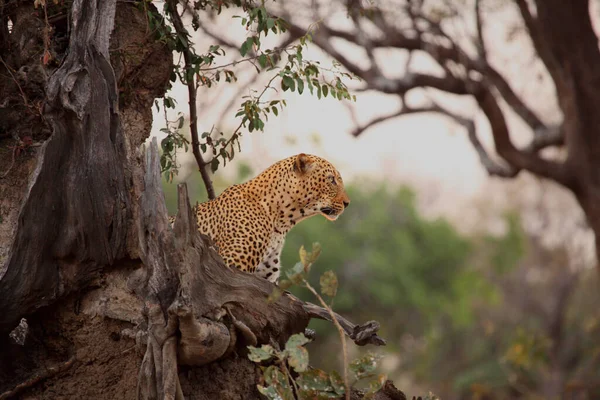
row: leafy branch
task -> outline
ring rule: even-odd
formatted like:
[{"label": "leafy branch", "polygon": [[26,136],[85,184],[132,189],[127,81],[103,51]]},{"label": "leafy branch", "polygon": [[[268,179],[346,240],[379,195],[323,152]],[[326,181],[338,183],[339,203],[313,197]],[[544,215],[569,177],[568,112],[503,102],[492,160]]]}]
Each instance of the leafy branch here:
[{"label": "leafy branch", "polygon": [[212,181],[207,170],[207,165],[204,161],[202,155],[199,150],[199,144],[197,124],[197,84],[194,78],[194,68],[193,61],[194,55],[190,47],[189,34],[186,29],[177,10],[177,0],[167,0],[166,5],[168,13],[183,47],[182,51],[185,65],[184,74],[185,78],[181,81],[187,85],[190,117],[190,127],[192,151],[195,158],[205,186],[209,200],[216,198]]},{"label": "leafy branch", "polygon": [[[158,13],[147,12],[151,31],[172,50],[181,54],[183,61],[174,63],[171,82],[178,80],[188,87],[189,119],[192,152],[211,200],[215,196],[208,168],[214,173],[218,168],[234,158],[236,149],[241,152],[239,141],[244,131],[263,131],[270,114],[277,116],[286,104],[284,99],[263,100],[264,95],[271,89],[278,92],[274,81],[281,79],[280,88],[284,91],[303,93],[305,87],[320,99],[329,96],[339,99],[355,100],[344,83],[346,77],[354,80],[354,76],[336,69],[325,69],[317,63],[303,60],[303,52],[312,40],[311,27],[302,35],[295,35],[299,43],[291,46],[291,40],[283,41],[289,45],[263,49],[261,41],[270,34],[281,34],[288,31],[289,24],[281,18],[271,15],[263,3],[236,0],[196,3],[192,6],[187,0],[166,0],[163,16]],[[259,94],[253,90],[246,96],[242,97],[243,101],[235,115],[242,118],[235,130],[226,138],[223,132],[213,134],[214,128],[200,135],[197,126],[198,113],[196,102],[199,88],[203,86],[210,88],[224,77],[226,82],[236,82],[237,78],[234,71],[229,68],[248,63],[253,65],[258,74],[278,69]],[[196,54],[190,35],[177,11],[178,4],[184,5],[184,12],[191,13],[193,29],[198,30],[201,25],[198,11],[210,7],[218,13],[231,6],[239,7],[245,14],[233,18],[239,18],[250,34],[238,48],[242,59],[215,65],[216,58],[225,56],[225,51],[218,45],[211,45],[206,54]],[[162,131],[167,133],[167,140],[163,146],[164,172],[170,181],[178,170],[175,153],[179,148],[188,148],[178,130],[170,127]],[[163,102],[164,108],[175,108],[175,100],[167,96]],[[212,153],[212,159],[205,161],[206,153]],[[327,80],[323,72],[327,72],[334,77]],[[282,56],[287,58],[285,64],[281,67]]]},{"label": "leafy branch", "polygon": [[[348,364],[347,347],[345,333],[330,306],[324,300],[307,280],[305,276],[302,276],[302,281],[304,285],[318,300],[327,311],[331,317],[334,324],[339,334],[342,346],[343,364],[343,376],[346,396],[346,400],[350,400],[350,390],[348,378]],[[321,291],[333,299],[337,292],[338,281],[334,271],[328,271],[320,278]],[[320,246],[313,245],[313,251],[309,253],[301,246],[300,253],[301,263],[304,269],[304,271],[308,273],[312,264],[318,257],[321,251]]]},{"label": "leafy branch", "polygon": [[[386,383],[386,376],[375,374],[378,358],[370,353],[348,364],[347,351],[344,330],[338,320],[337,316],[326,302],[321,294],[308,282],[307,277],[312,265],[317,259],[321,251],[320,247],[316,242],[309,254],[302,246],[300,250],[300,260],[287,274],[288,279],[282,280],[271,296],[271,302],[281,295],[284,290],[295,284],[308,289],[319,301],[329,314],[339,333],[342,341],[344,368],[343,377],[334,371],[329,374],[319,369],[309,368],[308,364],[309,356],[308,352],[303,346],[311,341],[301,333],[293,335],[289,338],[283,350],[278,350],[269,345],[262,345],[260,348],[249,346],[250,352],[248,356],[250,360],[259,363],[271,361],[271,365],[262,368],[265,386],[259,385],[258,390],[269,399],[289,399],[338,398],[342,396],[349,400],[352,385],[363,379],[377,378],[369,384],[365,398],[369,398]],[[338,281],[336,275],[331,271],[327,271],[320,278],[321,293],[333,299],[337,293]],[[298,375],[296,379],[291,376],[288,364]],[[350,371],[353,375],[353,384],[350,383]]]}]

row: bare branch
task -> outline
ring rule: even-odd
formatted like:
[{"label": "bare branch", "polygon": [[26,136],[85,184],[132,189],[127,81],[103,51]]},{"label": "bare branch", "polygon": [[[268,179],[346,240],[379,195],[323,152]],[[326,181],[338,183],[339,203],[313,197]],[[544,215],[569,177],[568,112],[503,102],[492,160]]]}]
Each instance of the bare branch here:
[{"label": "bare branch", "polygon": [[375,125],[385,121],[405,115],[420,113],[437,113],[445,116],[451,119],[458,124],[464,127],[467,131],[469,139],[478,155],[482,164],[490,175],[508,178],[513,177],[518,173],[517,169],[513,168],[509,165],[505,166],[499,164],[492,159],[480,141],[477,135],[474,121],[454,113],[434,102],[429,105],[413,108],[404,106],[397,112],[373,119],[367,124],[357,128],[351,134],[356,137],[369,128]]},{"label": "bare branch", "polygon": [[[437,60],[441,67],[446,69],[445,64],[450,61],[463,65],[466,69],[478,72],[490,81],[496,88],[507,104],[534,130],[542,130],[546,127],[539,117],[523,101],[514,91],[506,79],[483,58],[476,60],[470,58],[454,44],[451,48],[440,44],[427,42],[418,37],[408,37],[398,31],[394,35],[387,35],[379,39],[371,39],[370,44],[375,48],[398,48],[410,51],[419,50],[427,53]],[[349,32],[334,29],[322,24],[319,29],[329,36],[340,38],[352,43],[359,44],[355,35]],[[382,78],[371,87],[362,88],[365,90],[377,90],[386,93],[399,93],[392,83]],[[446,91],[449,86],[456,90],[449,90],[450,93],[459,94],[468,94],[463,91],[459,82],[447,83],[449,85],[432,82],[431,87]],[[413,88],[406,83],[397,85],[405,91]],[[366,71],[359,73],[352,71],[364,79],[368,75]],[[319,40],[316,45],[321,45]]]},{"label": "bare branch", "polygon": [[541,120],[523,101],[515,92],[503,76],[492,67],[488,65],[485,71],[489,80],[496,88],[504,100],[521,119],[528,124],[531,129],[535,131],[543,131],[546,127],[545,125]]},{"label": "bare branch", "polygon": [[[331,44],[328,36],[319,29],[314,32],[312,38],[314,43],[316,44],[327,53],[338,61],[350,72],[364,79],[364,78],[369,73],[352,62],[335,49]],[[290,22],[290,28],[289,30],[292,35],[301,36],[305,34],[307,30]]]},{"label": "bare branch", "polygon": [[397,111],[393,113],[379,117],[373,119],[366,124],[356,128],[351,132],[352,136],[356,137],[360,136],[363,132],[372,127],[380,123],[402,116],[412,114],[434,112],[439,112],[437,106],[430,106],[418,107],[412,108],[403,106]]},{"label": "bare branch", "polygon": [[518,170],[523,169],[543,177],[557,181],[567,187],[571,188],[575,185],[574,178],[564,163],[544,159],[535,153],[527,153],[516,148],[510,138],[509,131],[503,114],[497,102],[489,88],[482,83],[473,94],[483,112],[484,112],[490,124],[497,153]]},{"label": "bare branch", "polygon": [[481,163],[483,165],[490,176],[497,176],[507,178],[514,177],[519,171],[511,166],[509,165],[504,166],[497,163],[492,159],[478,137],[474,121],[456,114],[436,104],[436,109],[435,111],[450,118],[455,122],[464,127],[467,131],[469,140],[477,153]]},{"label": "bare branch", "polygon": [[410,72],[400,79],[391,79],[379,76],[367,80],[367,90],[376,90],[383,93],[392,94],[404,94],[413,89],[418,88],[431,88],[458,95],[465,95],[469,94],[467,84],[463,80],[447,75],[442,77],[426,74]]},{"label": "bare branch", "polygon": [[[366,85],[358,91],[375,90],[381,93],[403,95],[414,88],[434,88],[447,93],[475,96],[481,108],[490,122],[497,152],[507,162],[507,166],[500,165],[490,157],[478,138],[473,121],[456,115],[436,105],[414,108],[404,107],[394,113],[377,118],[355,129],[352,134],[357,136],[367,129],[377,124],[406,114],[420,112],[436,112],[446,115],[467,129],[470,140],[487,170],[491,174],[506,177],[513,177],[522,169],[557,181],[568,186],[573,184],[571,175],[563,164],[541,158],[537,153],[541,148],[563,143],[562,129],[548,128],[538,116],[515,92],[506,79],[487,62],[480,5],[476,4],[476,11],[479,47],[479,57],[472,58],[445,32],[440,24],[417,10],[407,9],[417,32],[416,36],[409,36],[399,31],[366,40],[362,31],[358,33],[334,29],[322,23],[313,35],[313,41],[327,53],[338,60],[347,70],[363,79]],[[433,57],[447,73],[443,76],[421,73],[408,73],[400,79],[387,78],[375,68],[363,69],[344,56],[331,44],[333,36],[365,48],[368,54],[377,48],[392,48],[425,52]],[[504,116],[492,91],[493,87],[512,110],[529,125],[535,134],[533,140],[525,150],[518,150],[511,141]],[[428,26],[425,36],[416,25],[419,20]],[[456,74],[450,66],[462,66],[460,73]],[[292,30],[302,31],[300,27],[292,24]],[[468,74],[475,71],[479,76]]]},{"label": "bare branch", "polygon": [[560,77],[558,73],[558,62],[553,56],[546,42],[543,38],[541,33],[539,24],[537,20],[532,14],[527,3],[527,0],[516,0],[516,3],[519,8],[520,12],[533,43],[535,49],[555,82],[560,82]]},{"label": "bare branch", "polygon": [[477,41],[477,45],[479,53],[479,57],[487,63],[487,53],[485,43],[483,36],[483,25],[481,9],[481,1],[475,1],[475,13],[476,21]]},{"label": "bare branch", "polygon": [[547,147],[556,146],[561,146],[565,144],[565,140],[562,125],[557,125],[548,127],[534,131],[534,135],[533,139],[529,145],[525,149],[525,151],[533,153],[543,149]]},{"label": "bare branch", "polygon": [[202,29],[206,35],[216,41],[219,45],[228,47],[232,49],[237,49],[240,47],[239,46],[232,42],[226,39],[222,36],[215,33],[206,26],[206,24],[201,23],[200,25],[200,29]]}]

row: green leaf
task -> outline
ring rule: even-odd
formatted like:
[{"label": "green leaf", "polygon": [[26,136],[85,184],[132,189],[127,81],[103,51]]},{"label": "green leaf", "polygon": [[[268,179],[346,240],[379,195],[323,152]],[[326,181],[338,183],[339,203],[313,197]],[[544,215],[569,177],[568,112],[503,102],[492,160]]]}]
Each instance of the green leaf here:
[{"label": "green leaf", "polygon": [[278,399],[281,400],[294,400],[293,392],[288,382],[287,376],[278,368],[275,366],[269,366],[265,371],[263,375],[267,384],[274,389],[279,396]]},{"label": "green leaf", "polygon": [[187,49],[189,44],[187,38],[185,36],[181,35],[177,35],[178,38],[183,47],[183,48]]},{"label": "green leaf", "polygon": [[302,346],[310,342],[310,339],[306,338],[303,333],[298,333],[291,336],[290,337],[286,343],[285,348],[288,349],[295,347]]},{"label": "green leaf", "polygon": [[286,271],[287,276],[294,284],[298,284],[302,283],[304,271],[304,266],[301,262],[297,262],[291,270]]},{"label": "green leaf", "polygon": [[278,116],[278,110],[274,105],[271,109],[272,111],[275,115],[276,116]]},{"label": "green leaf", "polygon": [[257,59],[259,64],[263,69],[266,67],[267,63],[267,57],[265,54],[261,54]]},{"label": "green leaf", "polygon": [[294,90],[295,92],[295,82],[292,78],[288,76],[284,76],[282,79],[283,84],[293,92]]},{"label": "green leaf", "polygon": [[214,158],[211,163],[211,169],[214,174],[216,172],[218,168],[220,163],[218,158]]},{"label": "green leaf", "polygon": [[368,387],[368,393],[374,393],[381,389],[382,387],[385,383],[388,377],[384,374],[379,374],[376,379],[370,381]]},{"label": "green leaf", "polygon": [[297,372],[301,372],[305,371],[308,367],[308,363],[309,357],[308,351],[303,347],[296,347],[288,350],[289,363],[292,368]]},{"label": "green leaf", "polygon": [[301,66],[303,61],[302,48],[301,46],[298,46],[296,55],[297,55],[298,64]]},{"label": "green leaf", "polygon": [[319,369],[311,369],[311,370],[303,372],[297,380],[298,387],[302,390],[309,391],[313,391],[324,392],[333,390],[328,374],[326,372]]},{"label": "green leaf", "polygon": [[269,400],[281,400],[281,396],[277,393],[276,389],[272,386],[266,387],[260,386],[262,385],[257,385],[257,387],[258,391],[262,394]]},{"label": "green leaf", "polygon": [[371,353],[369,353],[362,357],[351,362],[349,368],[355,375],[357,379],[361,379],[372,374],[375,370],[377,366],[377,363],[381,356],[377,356]]},{"label": "green leaf", "polygon": [[260,7],[258,8],[259,14],[259,18],[263,20],[267,19],[267,13],[265,8],[264,7]]},{"label": "green leaf", "polygon": [[327,97],[329,89],[329,88],[325,83],[322,87],[323,96],[326,97]]},{"label": "green leaf", "polygon": [[248,358],[252,361],[257,363],[263,361],[271,359],[275,355],[275,351],[273,347],[269,345],[263,345],[259,348],[251,346],[247,346],[249,350]]},{"label": "green leaf", "polygon": [[345,394],[345,387],[343,379],[337,371],[332,371],[330,375],[330,381],[335,393],[341,396]]},{"label": "green leaf", "polygon": [[333,271],[329,270],[324,273],[320,278],[321,292],[326,295],[334,298],[337,292],[338,284],[338,280],[336,275]]},{"label": "green leaf", "polygon": [[303,93],[304,87],[304,83],[302,79],[298,78],[296,78],[296,80],[298,88],[298,93],[301,94]]},{"label": "green leaf", "polygon": [[241,56],[244,56],[251,50],[254,43],[254,38],[249,36],[241,46],[240,48],[240,52]]}]

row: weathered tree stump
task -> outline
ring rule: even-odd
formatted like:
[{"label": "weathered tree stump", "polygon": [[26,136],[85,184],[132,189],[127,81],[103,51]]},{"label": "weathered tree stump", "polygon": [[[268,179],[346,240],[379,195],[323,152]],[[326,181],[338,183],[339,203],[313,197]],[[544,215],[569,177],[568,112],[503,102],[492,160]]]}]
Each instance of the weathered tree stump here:
[{"label": "weathered tree stump", "polygon": [[[56,398],[185,398],[260,399],[256,386],[261,371],[245,357],[246,346],[267,343],[281,347],[292,334],[303,331],[311,318],[330,319],[325,309],[303,302],[287,292],[271,303],[267,301],[275,285],[253,275],[226,267],[208,238],[197,231],[184,184],[178,188],[178,217],[174,227],[170,227],[161,187],[158,149],[155,141],[144,154],[139,147],[149,133],[152,99],[162,95],[169,75],[172,55],[146,32],[144,13],[130,4],[117,4],[116,0],[75,0],[70,10],[71,27],[68,50],[61,66],[49,73],[43,117],[53,130],[27,163],[15,165],[15,171],[29,180],[25,189],[21,182],[10,213],[12,231],[2,232],[0,247],[7,250],[0,273],[0,399],[24,393]],[[372,322],[359,326],[337,317],[349,337],[360,345],[385,343],[376,334],[379,324]],[[18,342],[8,336],[24,317],[28,321]],[[117,89],[124,81],[140,91],[128,97]],[[13,17],[15,35],[26,21]],[[0,189],[9,191],[14,180],[0,181]],[[137,53],[118,57],[115,52],[124,50]]]}]

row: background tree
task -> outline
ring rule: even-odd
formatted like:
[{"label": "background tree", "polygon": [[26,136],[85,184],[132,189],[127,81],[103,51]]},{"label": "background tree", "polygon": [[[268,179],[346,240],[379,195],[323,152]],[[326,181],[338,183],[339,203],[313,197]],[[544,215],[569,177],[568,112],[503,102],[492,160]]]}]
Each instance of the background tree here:
[{"label": "background tree", "polygon": [[[371,91],[398,97],[401,105],[397,111],[357,126],[353,134],[358,136],[378,123],[416,113],[435,113],[443,115],[463,126],[484,167],[490,175],[511,179],[523,170],[558,183],[572,192],[585,212],[589,224],[597,237],[600,233],[598,146],[597,132],[599,124],[597,113],[599,80],[596,66],[600,60],[597,37],[592,24],[594,2],[584,1],[568,5],[557,1],[450,1],[396,0],[375,2],[363,1],[319,1],[285,0],[269,6],[274,13],[291,21],[290,38],[298,37],[313,23],[312,39],[315,44],[340,63],[343,68],[362,79],[359,91]],[[527,99],[514,88],[506,70],[519,67],[508,65],[497,58],[497,42],[498,27],[491,26],[500,9],[516,11],[503,19],[508,38],[524,35],[526,43],[531,43],[531,52],[544,67],[530,75],[530,81],[541,78],[553,87],[557,109],[551,117],[542,117],[537,109],[539,98]],[[529,130],[531,140],[524,146],[515,145],[516,127],[508,119],[515,114]],[[485,119],[466,114],[451,102],[460,97],[474,100]],[[481,132],[486,130],[489,125],[498,159],[482,144]],[[384,63],[397,54],[405,59],[392,68]],[[217,36],[208,23],[205,29],[211,34]],[[356,58],[358,50],[364,56]]]}]

